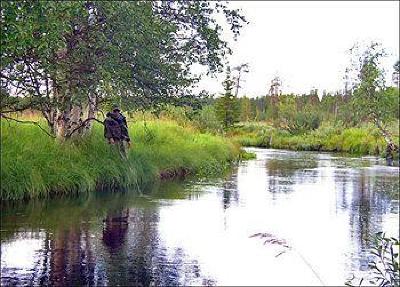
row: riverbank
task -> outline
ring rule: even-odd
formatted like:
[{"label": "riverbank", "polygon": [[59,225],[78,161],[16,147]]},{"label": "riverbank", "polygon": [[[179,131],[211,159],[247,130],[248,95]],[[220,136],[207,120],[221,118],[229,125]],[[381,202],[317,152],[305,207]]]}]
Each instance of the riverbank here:
[{"label": "riverbank", "polygon": [[1,156],[1,199],[5,200],[42,197],[84,192],[106,187],[139,187],[158,179],[168,179],[189,174],[203,176],[218,174],[229,167],[231,163],[240,157],[240,148],[228,139],[204,133],[199,132],[189,127],[182,127],[172,121],[162,121],[138,122],[130,124],[130,133],[133,145],[129,152],[127,161],[123,161],[110,147],[103,138],[103,127],[99,124],[95,124],[91,135],[79,142],[69,142],[62,144],[57,143],[35,126],[12,123],[1,122],[2,131],[1,138],[2,151]]},{"label": "riverbank", "polygon": [[[227,134],[227,136],[242,146],[248,146],[281,149],[304,151],[315,151],[338,152],[359,155],[374,155],[385,156],[386,144],[383,138],[377,129],[372,126],[345,128],[339,126],[327,125],[323,125],[317,129],[301,135],[293,135],[284,130],[274,128],[270,126],[257,124],[248,124],[236,127]],[[398,129],[393,128],[394,141],[399,143],[399,138]],[[394,157],[398,159],[398,152]]]},{"label": "riverbank", "polygon": [[[40,285],[61,285],[70,286],[93,285],[129,285],[133,282],[144,285],[200,285],[205,282],[209,285],[226,286],[237,285],[266,286],[287,285],[321,286],[317,274],[326,286],[341,286],[353,275],[368,279],[370,272],[362,262],[375,260],[366,250],[373,246],[369,236],[383,230],[390,237],[399,235],[398,199],[399,185],[398,169],[378,165],[375,159],[323,155],[317,153],[270,150],[253,148],[258,160],[233,169],[229,176],[216,180],[195,180],[188,182],[172,181],[155,185],[141,194],[134,192],[89,192],[77,196],[59,197],[53,199],[11,202],[1,202],[2,286]],[[286,277],[288,264],[293,267],[296,276]],[[389,197],[387,191],[394,191],[398,196]],[[243,260],[232,261],[232,253]],[[316,231],[327,239],[316,238]],[[274,272],[263,272],[268,265]]]}]

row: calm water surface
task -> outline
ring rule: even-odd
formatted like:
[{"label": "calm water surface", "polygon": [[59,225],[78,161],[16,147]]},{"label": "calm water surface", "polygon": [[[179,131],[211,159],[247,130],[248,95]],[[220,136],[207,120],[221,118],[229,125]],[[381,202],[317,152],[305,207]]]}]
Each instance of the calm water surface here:
[{"label": "calm water surface", "polygon": [[328,154],[255,149],[249,149],[257,153],[257,159],[242,163],[225,179],[195,182],[165,183],[146,191],[118,193],[105,192],[88,194],[72,199],[61,199],[14,204],[2,204],[1,235],[1,285],[98,285],[102,286],[131,285],[147,286],[158,285],[342,285],[351,274],[362,276],[367,273],[369,236],[379,231],[399,237],[399,202],[397,193],[399,189],[399,167],[385,167],[383,160],[375,158],[348,158]]}]

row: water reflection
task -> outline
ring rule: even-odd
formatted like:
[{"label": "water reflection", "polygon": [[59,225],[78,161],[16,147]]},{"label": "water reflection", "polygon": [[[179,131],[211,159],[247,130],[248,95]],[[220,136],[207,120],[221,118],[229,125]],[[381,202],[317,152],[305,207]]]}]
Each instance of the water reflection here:
[{"label": "water reflection", "polygon": [[[212,283],[212,279],[202,276],[200,268],[195,260],[188,261],[182,249],[168,250],[160,241],[158,230],[159,215],[156,201],[131,194],[102,194],[91,196],[81,205],[83,199],[66,199],[64,203],[60,200],[50,200],[42,203],[42,211],[33,209],[37,205],[35,201],[26,205],[18,204],[12,208],[3,202],[2,233],[2,285],[36,285],[69,286],[97,285],[102,286],[130,285],[141,286],[157,285],[170,286],[182,285],[190,277],[192,282],[200,278]],[[11,259],[18,250],[18,244],[37,235],[17,226],[28,226],[33,230],[46,230],[36,237],[40,242],[39,247],[32,251],[31,261],[34,266],[18,266],[19,262],[27,259],[22,256],[16,261]],[[175,183],[161,187],[171,197],[173,192],[176,198],[181,191]],[[52,206],[57,206],[62,215],[58,217],[53,213]],[[43,210],[48,210],[45,221],[37,220],[43,216]],[[24,252],[32,248],[32,244],[24,244]],[[16,225],[13,221],[15,212],[19,214]],[[56,227],[62,216],[64,223],[60,227]],[[159,193],[158,188],[154,193]],[[53,217],[53,221],[48,217]]]},{"label": "water reflection", "polygon": [[225,210],[230,207],[232,202],[237,203],[239,202],[239,194],[237,186],[238,186],[237,179],[237,172],[233,172],[222,184],[223,195],[222,198],[222,205],[224,210]]},{"label": "water reflection", "polygon": [[350,239],[354,244],[354,248],[349,255],[352,259],[349,269],[363,271],[368,270],[368,263],[371,259],[369,250],[371,235],[381,231],[388,231],[398,237],[395,225],[391,226],[391,230],[387,230],[383,225],[386,216],[392,214],[399,214],[398,210],[393,210],[391,206],[395,205],[394,195],[399,189],[398,179],[389,172],[388,174],[377,172],[375,170],[367,168],[362,168],[356,171],[350,169],[336,170],[334,174],[335,178],[338,199],[337,204],[337,209],[349,212]]},{"label": "water reflection", "polygon": [[278,193],[282,192],[285,193],[292,192],[295,184],[315,183],[319,172],[317,168],[319,163],[317,154],[309,154],[304,157],[299,157],[297,153],[287,153],[289,154],[282,153],[280,157],[276,158],[268,158],[265,162],[267,177],[269,184],[269,192],[274,193]]},{"label": "water reflection", "polygon": [[126,235],[128,229],[129,217],[129,207],[115,213],[111,213],[107,215],[107,217],[103,220],[104,224],[103,229],[103,235],[102,239],[104,243],[109,249],[110,252],[112,253],[122,245],[125,241]]},{"label": "water reflection", "polygon": [[[351,273],[362,274],[367,268],[368,261],[369,235],[382,230],[395,236],[399,233],[398,180],[398,169],[383,167],[376,158],[360,159],[339,158],[328,154],[290,152],[255,149],[258,158],[241,164],[224,179],[206,182],[174,182],[159,185],[145,191],[140,195],[135,192],[119,193],[104,192],[87,194],[77,198],[67,198],[19,203],[2,203],[1,234],[1,285],[29,285],[75,286],[88,285],[111,286],[120,285],[150,286],[213,285],[320,285],[322,280],[327,285],[342,285]],[[283,253],[279,244],[265,244],[250,235],[267,234],[287,243],[290,248]],[[288,265],[293,266],[288,277]]]}]

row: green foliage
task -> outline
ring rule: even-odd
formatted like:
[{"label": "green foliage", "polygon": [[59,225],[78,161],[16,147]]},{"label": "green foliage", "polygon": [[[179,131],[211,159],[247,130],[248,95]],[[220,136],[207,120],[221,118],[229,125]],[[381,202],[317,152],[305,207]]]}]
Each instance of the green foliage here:
[{"label": "green foliage", "polygon": [[400,107],[399,103],[400,95],[400,91],[398,87],[389,87],[380,93],[380,97],[384,98],[384,102],[388,105],[385,112],[387,113],[389,122],[400,117]]},{"label": "green foliage", "polygon": [[286,96],[282,96],[279,102],[278,107],[278,113],[279,117],[277,123],[277,125],[293,134],[300,134],[304,133],[308,131],[317,129],[320,125],[321,119],[317,110],[309,103],[299,107],[299,103],[296,101],[296,97],[293,95]]},{"label": "green foliage", "polygon": [[104,140],[102,132],[102,126],[96,124],[93,132],[89,137],[76,142],[57,143],[34,126],[28,125],[9,124],[2,119],[1,124],[2,131],[1,140],[2,151],[1,166],[1,199],[14,199],[44,197],[56,194],[66,194],[89,191],[100,185],[112,186],[128,186],[139,187],[156,178],[163,171],[174,172],[181,169],[185,169],[192,174],[204,175],[217,174],[226,167],[237,157],[240,150],[226,139],[208,134],[200,134],[190,127],[184,128],[171,121],[153,121],[147,122],[146,129],[143,122],[136,122],[130,125],[130,133],[134,147],[129,152],[129,157],[127,161],[123,161],[117,152],[112,149]]},{"label": "green foliage", "polygon": [[243,97],[239,99],[240,105],[240,120],[243,121],[249,121],[254,120],[255,115],[254,114],[251,103],[250,99],[246,97]]},{"label": "green foliage", "polygon": [[241,160],[245,160],[256,159],[256,154],[251,152],[246,152],[248,151],[241,150],[240,155],[239,153],[239,157]]},{"label": "green foliage", "polygon": [[[345,153],[379,155],[383,156],[386,146],[384,139],[382,138],[378,129],[373,126],[369,125],[361,127],[345,128],[340,124],[334,125],[327,123],[323,123],[319,128],[303,134],[293,135],[289,131],[275,128],[265,125],[253,125],[238,126],[235,131],[227,134],[240,144],[246,146],[268,147],[280,149],[316,151],[343,152]],[[393,136],[397,144],[399,141],[399,135],[397,134]],[[393,124],[393,130],[398,129],[398,122]]]},{"label": "green foliage", "polygon": [[400,243],[399,239],[393,238],[387,238],[384,233],[377,233],[374,238],[374,244],[371,253],[376,256],[375,261],[370,262],[370,266],[376,276],[372,282],[369,283],[375,284],[377,283],[381,286],[400,286],[400,274],[399,255],[399,251]]},{"label": "green foliage", "polygon": [[354,60],[355,71],[358,73],[358,82],[354,93],[352,97],[352,102],[355,113],[359,119],[366,119],[372,122],[378,127],[391,150],[396,150],[397,146],[393,146],[393,140],[386,126],[388,122],[394,120],[398,114],[399,96],[398,89],[387,89],[385,82],[385,73],[381,65],[382,58],[386,56],[386,52],[379,43],[372,43],[360,54],[357,46],[352,49]]},{"label": "green foliage", "polygon": [[216,112],[215,107],[211,105],[206,105],[196,114],[194,115],[192,124],[199,128],[201,131],[214,132],[219,132],[223,130],[223,127],[220,121],[218,120]]},{"label": "green foliage", "polygon": [[352,98],[352,102],[360,118],[369,118],[373,119],[378,118],[382,120],[388,115],[384,110],[387,106],[387,98],[382,96],[381,92],[385,89],[384,71],[380,66],[381,60],[386,54],[383,48],[377,43],[372,43],[360,54],[359,48],[357,45],[351,50],[355,59],[353,61],[354,70],[358,75],[358,81],[357,86]]},{"label": "green foliage", "polygon": [[[34,108],[43,112],[50,126],[56,125],[55,113],[62,113],[61,118],[66,122],[65,126],[72,126],[69,122],[71,110],[75,107],[97,106],[100,101],[104,104],[117,101],[123,105],[123,109],[141,109],[149,107],[157,108],[164,103],[176,104],[179,99],[189,100],[192,94],[191,90],[192,84],[198,80],[190,71],[191,64],[196,63],[207,67],[209,73],[220,71],[223,66],[222,60],[230,51],[228,44],[221,36],[223,29],[216,21],[217,15],[221,15],[236,38],[239,34],[240,29],[246,21],[238,10],[229,9],[228,3],[207,1],[80,1],[1,1],[1,8],[1,91],[2,107],[11,110]],[[15,94],[29,99],[24,103],[12,100]],[[78,118],[76,122],[86,118]]]},{"label": "green foliage", "polygon": [[396,287],[400,286],[400,276],[399,253],[400,242],[399,239],[391,237],[386,237],[384,232],[380,232],[375,234],[372,239],[372,243],[371,254],[375,257],[368,263],[372,274],[371,278],[360,278],[358,285],[352,285],[356,278],[352,278],[345,283],[346,286],[362,286],[363,281],[368,281],[368,284],[374,286],[379,286],[383,287],[390,286]]},{"label": "green foliage", "polygon": [[189,124],[190,123],[190,119],[192,116],[193,111],[191,107],[178,107],[170,105],[166,105],[163,109],[158,115],[160,119],[167,119],[172,120],[176,122],[181,126],[185,126]]},{"label": "green foliage", "polygon": [[[298,135],[307,133],[317,129],[323,121],[341,123],[344,128],[359,127],[364,123],[373,121],[386,141],[390,142],[391,135],[387,126],[391,122],[399,119],[399,89],[395,87],[385,87],[384,72],[381,68],[381,60],[385,55],[385,50],[378,44],[374,43],[360,54],[358,46],[352,49],[354,66],[352,70],[346,68],[346,91],[332,94],[324,91],[321,100],[314,89],[307,94],[299,95],[290,94],[276,95],[253,98],[240,97],[240,121],[264,121],[278,128],[286,130],[293,135]],[[357,76],[356,81],[348,82],[352,76]],[[394,67],[396,73],[399,65],[397,61]],[[255,141],[248,136],[248,141]]]},{"label": "green foliage", "polygon": [[225,129],[232,127],[235,123],[239,122],[240,110],[238,99],[233,95],[232,90],[234,86],[234,82],[231,78],[230,68],[228,66],[226,74],[226,78],[223,83],[224,88],[225,92],[224,95],[216,100],[215,106],[217,117]]}]

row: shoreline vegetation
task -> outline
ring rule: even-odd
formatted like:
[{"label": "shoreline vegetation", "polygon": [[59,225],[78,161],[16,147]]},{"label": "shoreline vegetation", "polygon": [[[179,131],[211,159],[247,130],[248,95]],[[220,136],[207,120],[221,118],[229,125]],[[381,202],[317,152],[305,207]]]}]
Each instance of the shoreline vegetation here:
[{"label": "shoreline vegetation", "polygon": [[[366,155],[385,157],[387,144],[377,129],[372,125],[368,125],[346,128],[339,125],[335,126],[330,123],[323,124],[317,129],[309,131],[303,134],[293,135],[282,129],[275,128],[270,125],[261,123],[242,123],[227,133],[227,136],[242,146],[247,146],[290,150],[307,151],[336,152],[361,156]],[[395,129],[398,128],[398,122],[393,122],[391,129],[395,143],[399,143],[399,131]],[[399,160],[399,154],[397,150],[394,154],[395,159]]]},{"label": "shoreline vegetation", "polygon": [[[129,125],[133,146],[129,151],[128,161],[122,160],[117,152],[108,145],[103,136],[103,126],[95,122],[91,134],[84,138],[58,143],[34,125],[16,123],[11,121],[1,120],[2,167],[1,172],[1,200],[15,200],[56,196],[74,194],[107,188],[132,188],[139,189],[158,180],[169,180],[193,175],[201,177],[219,175],[230,167],[234,161],[254,158],[254,154],[245,152],[241,147],[247,146],[304,151],[317,151],[346,153],[360,156],[367,155],[384,156],[386,144],[374,126],[368,125],[350,128],[336,127],[330,123],[322,124],[319,128],[300,135],[293,135],[282,129],[275,128],[267,123],[257,122],[241,122],[223,132],[203,126],[199,120],[188,120],[188,118],[168,113],[157,118],[147,114],[148,121],[142,119],[138,114],[132,114]],[[393,123],[392,129],[395,141],[399,142],[399,136],[394,129],[399,123]],[[394,157],[398,161],[398,152]]]},{"label": "shoreline vegetation", "polygon": [[109,187],[127,187],[140,188],[157,179],[164,180],[192,175],[203,176],[217,175],[227,169],[235,161],[249,156],[238,146],[228,139],[210,134],[197,132],[194,128],[179,126],[175,121],[159,120],[145,122],[137,122],[130,124],[130,130],[133,146],[128,152],[128,157],[127,161],[122,160],[117,151],[113,150],[106,142],[103,136],[103,127],[99,124],[94,125],[92,133],[86,138],[75,141],[58,144],[35,126],[8,122],[1,120],[2,131],[1,140],[2,151],[1,188],[1,200],[12,200],[78,193]]}]

